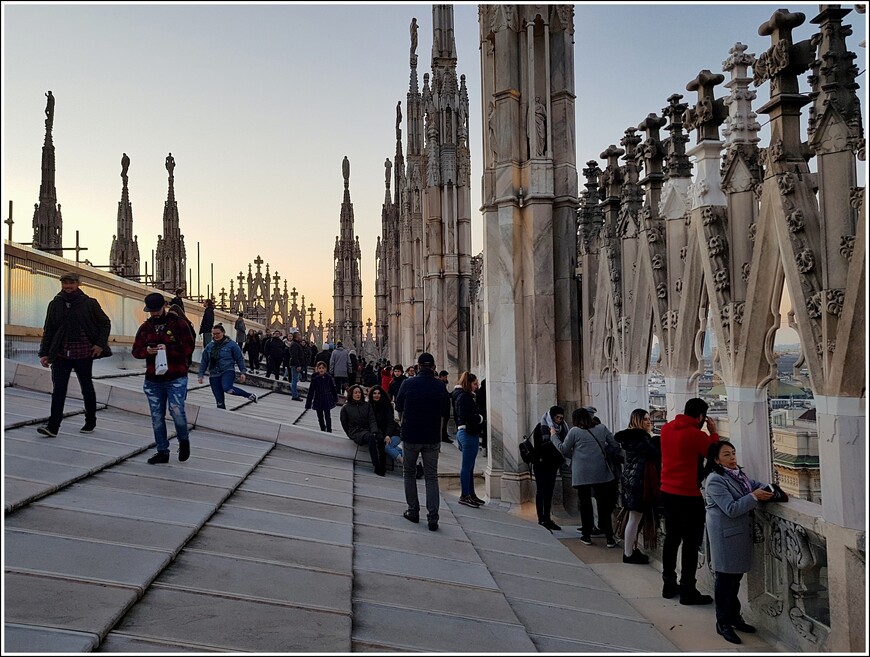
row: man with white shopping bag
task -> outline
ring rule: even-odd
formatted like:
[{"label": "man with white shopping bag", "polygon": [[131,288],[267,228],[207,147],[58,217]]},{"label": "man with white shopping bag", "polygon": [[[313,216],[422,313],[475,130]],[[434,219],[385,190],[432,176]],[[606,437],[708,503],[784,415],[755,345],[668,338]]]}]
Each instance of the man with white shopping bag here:
[{"label": "man with white shopping bag", "polygon": [[188,376],[188,357],[193,353],[194,343],[189,327],[175,314],[166,312],[166,301],[161,293],[153,293],[146,296],[144,309],[151,315],[138,329],[132,350],[133,357],[146,360],[146,373],[143,388],[149,405],[157,452],[148,459],[148,464],[160,464],[169,462],[169,443],[165,421],[167,405],[175,426],[178,442],[178,460],[183,462],[189,458],[190,451],[189,436],[184,404],[187,390]]}]

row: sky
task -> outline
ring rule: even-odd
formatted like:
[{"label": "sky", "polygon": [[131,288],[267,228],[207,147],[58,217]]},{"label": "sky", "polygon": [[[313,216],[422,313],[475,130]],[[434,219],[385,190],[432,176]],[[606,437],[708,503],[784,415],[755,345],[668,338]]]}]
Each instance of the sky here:
[{"label": "sky", "polygon": [[[107,266],[121,192],[121,153],[130,156],[129,192],[142,261],[149,261],[160,232],[167,191],[166,155],[171,152],[175,160],[175,193],[187,251],[190,294],[205,294],[213,277],[216,294],[259,256],[327,318],[332,316],[333,251],[343,195],[342,160],[347,155],[351,164],[350,191],[362,254],[363,318],[374,318],[375,250],[384,198],[384,160],[395,155],[395,103],[405,101],[409,80],[409,24],[415,16],[419,22],[418,77],[431,70],[432,9],[430,4],[212,4],[134,3],[94,4],[3,2],[2,107],[3,210],[14,201],[14,241],[32,240],[32,208],[39,194],[46,94],[51,89],[56,99],[53,138],[56,151],[56,189],[62,208],[65,246],[73,246],[78,229],[85,259]],[[732,46],[741,41],[757,56],[770,47],[770,38],[758,36],[758,29],[783,2],[720,4],[575,4],[575,68],[577,167],[581,190],[583,166],[652,112],[659,114],[673,92],[693,103],[696,97],[684,88],[704,68],[718,73]],[[457,73],[466,75],[471,107],[472,207],[479,209],[482,167],[479,30],[476,4],[454,4]],[[849,49],[858,53],[860,95],[866,109],[866,50],[857,45],[866,39],[866,16],[853,12],[844,20],[856,32]],[[795,30],[795,40],[811,37],[819,4],[789,3],[788,9],[805,13],[807,22]],[[472,214],[472,253],[482,250],[482,219]],[[767,101],[766,86],[761,88],[755,107]]]}]

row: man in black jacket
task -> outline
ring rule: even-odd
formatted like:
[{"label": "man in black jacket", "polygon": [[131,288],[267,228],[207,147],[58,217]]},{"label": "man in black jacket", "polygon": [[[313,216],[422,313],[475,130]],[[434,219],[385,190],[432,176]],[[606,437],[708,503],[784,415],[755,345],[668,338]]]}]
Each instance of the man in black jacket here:
[{"label": "man in black jacket", "polygon": [[203,349],[205,349],[212,339],[212,335],[211,332],[214,325],[214,301],[211,299],[205,299],[205,309],[202,316],[199,332],[203,337]]},{"label": "man in black jacket", "polygon": [[450,398],[444,385],[435,375],[435,363],[432,355],[424,352],[418,357],[419,371],[417,376],[407,379],[401,386],[395,399],[395,405],[401,421],[401,433],[404,452],[403,475],[406,501],[409,508],[402,514],[408,521],[418,523],[420,508],[416,480],[416,461],[421,454],[425,479],[428,528],[431,532],[438,529],[440,498],[438,483],[438,461],[441,445],[442,428],[449,416]]},{"label": "man in black jacket", "polygon": [[74,370],[80,385],[85,408],[85,425],[79,430],[83,433],[92,433],[96,425],[96,397],[92,379],[93,359],[112,355],[108,343],[111,326],[111,320],[103,311],[98,301],[88,296],[79,289],[80,281],[77,273],[64,273],[60,278],[62,289],[48,305],[42,339],[38,353],[42,367],[51,367],[53,388],[49,422],[37,429],[39,434],[49,437],[56,437],[61,424],[70,374]]}]

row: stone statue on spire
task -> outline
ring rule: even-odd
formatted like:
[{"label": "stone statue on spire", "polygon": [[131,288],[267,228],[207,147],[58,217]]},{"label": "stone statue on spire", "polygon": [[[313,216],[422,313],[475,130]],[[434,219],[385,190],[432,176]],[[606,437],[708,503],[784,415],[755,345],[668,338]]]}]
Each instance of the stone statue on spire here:
[{"label": "stone statue on spire", "polygon": [[349,187],[350,170],[350,166],[349,159],[345,156],[342,163],[342,172],[344,180],[344,184],[345,188]]},{"label": "stone statue on spire", "polygon": [[46,128],[51,129],[53,125],[54,110],[55,104],[55,99],[53,95],[51,89],[45,94],[47,101],[45,110],[46,118]]},{"label": "stone statue on spire", "polygon": [[385,169],[385,184],[388,189],[390,188],[392,165],[391,161],[387,158],[384,163]]},{"label": "stone statue on spire", "polygon": [[170,151],[165,161],[165,166],[168,172],[170,177],[174,177],[175,161]]},{"label": "stone statue on spire", "polygon": [[124,179],[125,183],[128,177],[127,174],[130,164],[130,159],[126,153],[122,153],[121,166],[122,166],[121,173],[121,177]]},{"label": "stone statue on spire", "polygon": [[412,57],[416,56],[416,52],[418,44],[418,26],[416,17],[413,17],[410,26],[410,36],[411,42],[410,53]]}]

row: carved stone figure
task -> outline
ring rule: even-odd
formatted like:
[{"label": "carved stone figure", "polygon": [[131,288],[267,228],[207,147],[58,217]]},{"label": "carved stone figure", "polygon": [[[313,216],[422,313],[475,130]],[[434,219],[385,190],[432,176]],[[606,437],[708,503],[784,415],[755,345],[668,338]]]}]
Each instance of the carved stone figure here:
[{"label": "carved stone figure", "polygon": [[410,25],[410,35],[411,43],[410,52],[412,56],[416,55],[416,51],[418,44],[418,26],[416,18],[412,18],[412,21]]},{"label": "carved stone figure", "polygon": [[495,113],[495,107],[494,102],[490,101],[489,105],[487,122],[488,132],[488,141],[490,149],[491,160],[491,164],[495,164],[497,157],[497,152],[495,146],[495,133],[494,129]]},{"label": "carved stone figure", "polygon": [[54,109],[55,103],[55,99],[50,89],[46,94],[47,102],[45,111],[47,123],[49,126],[53,124]]},{"label": "carved stone figure", "polygon": [[130,158],[125,154],[127,153],[122,153],[121,166],[122,164],[121,177],[127,180],[127,173],[130,163]]},{"label": "carved stone figure", "polygon": [[546,109],[539,96],[535,98],[535,124],[537,139],[536,149],[537,155],[542,156],[546,154],[547,116]]},{"label": "carved stone figure", "polygon": [[385,161],[385,183],[387,188],[391,187],[390,186],[391,174],[392,168],[392,164],[388,157]]},{"label": "carved stone figure", "polygon": [[174,176],[175,161],[170,151],[165,161],[165,166],[170,176],[170,177]]}]

